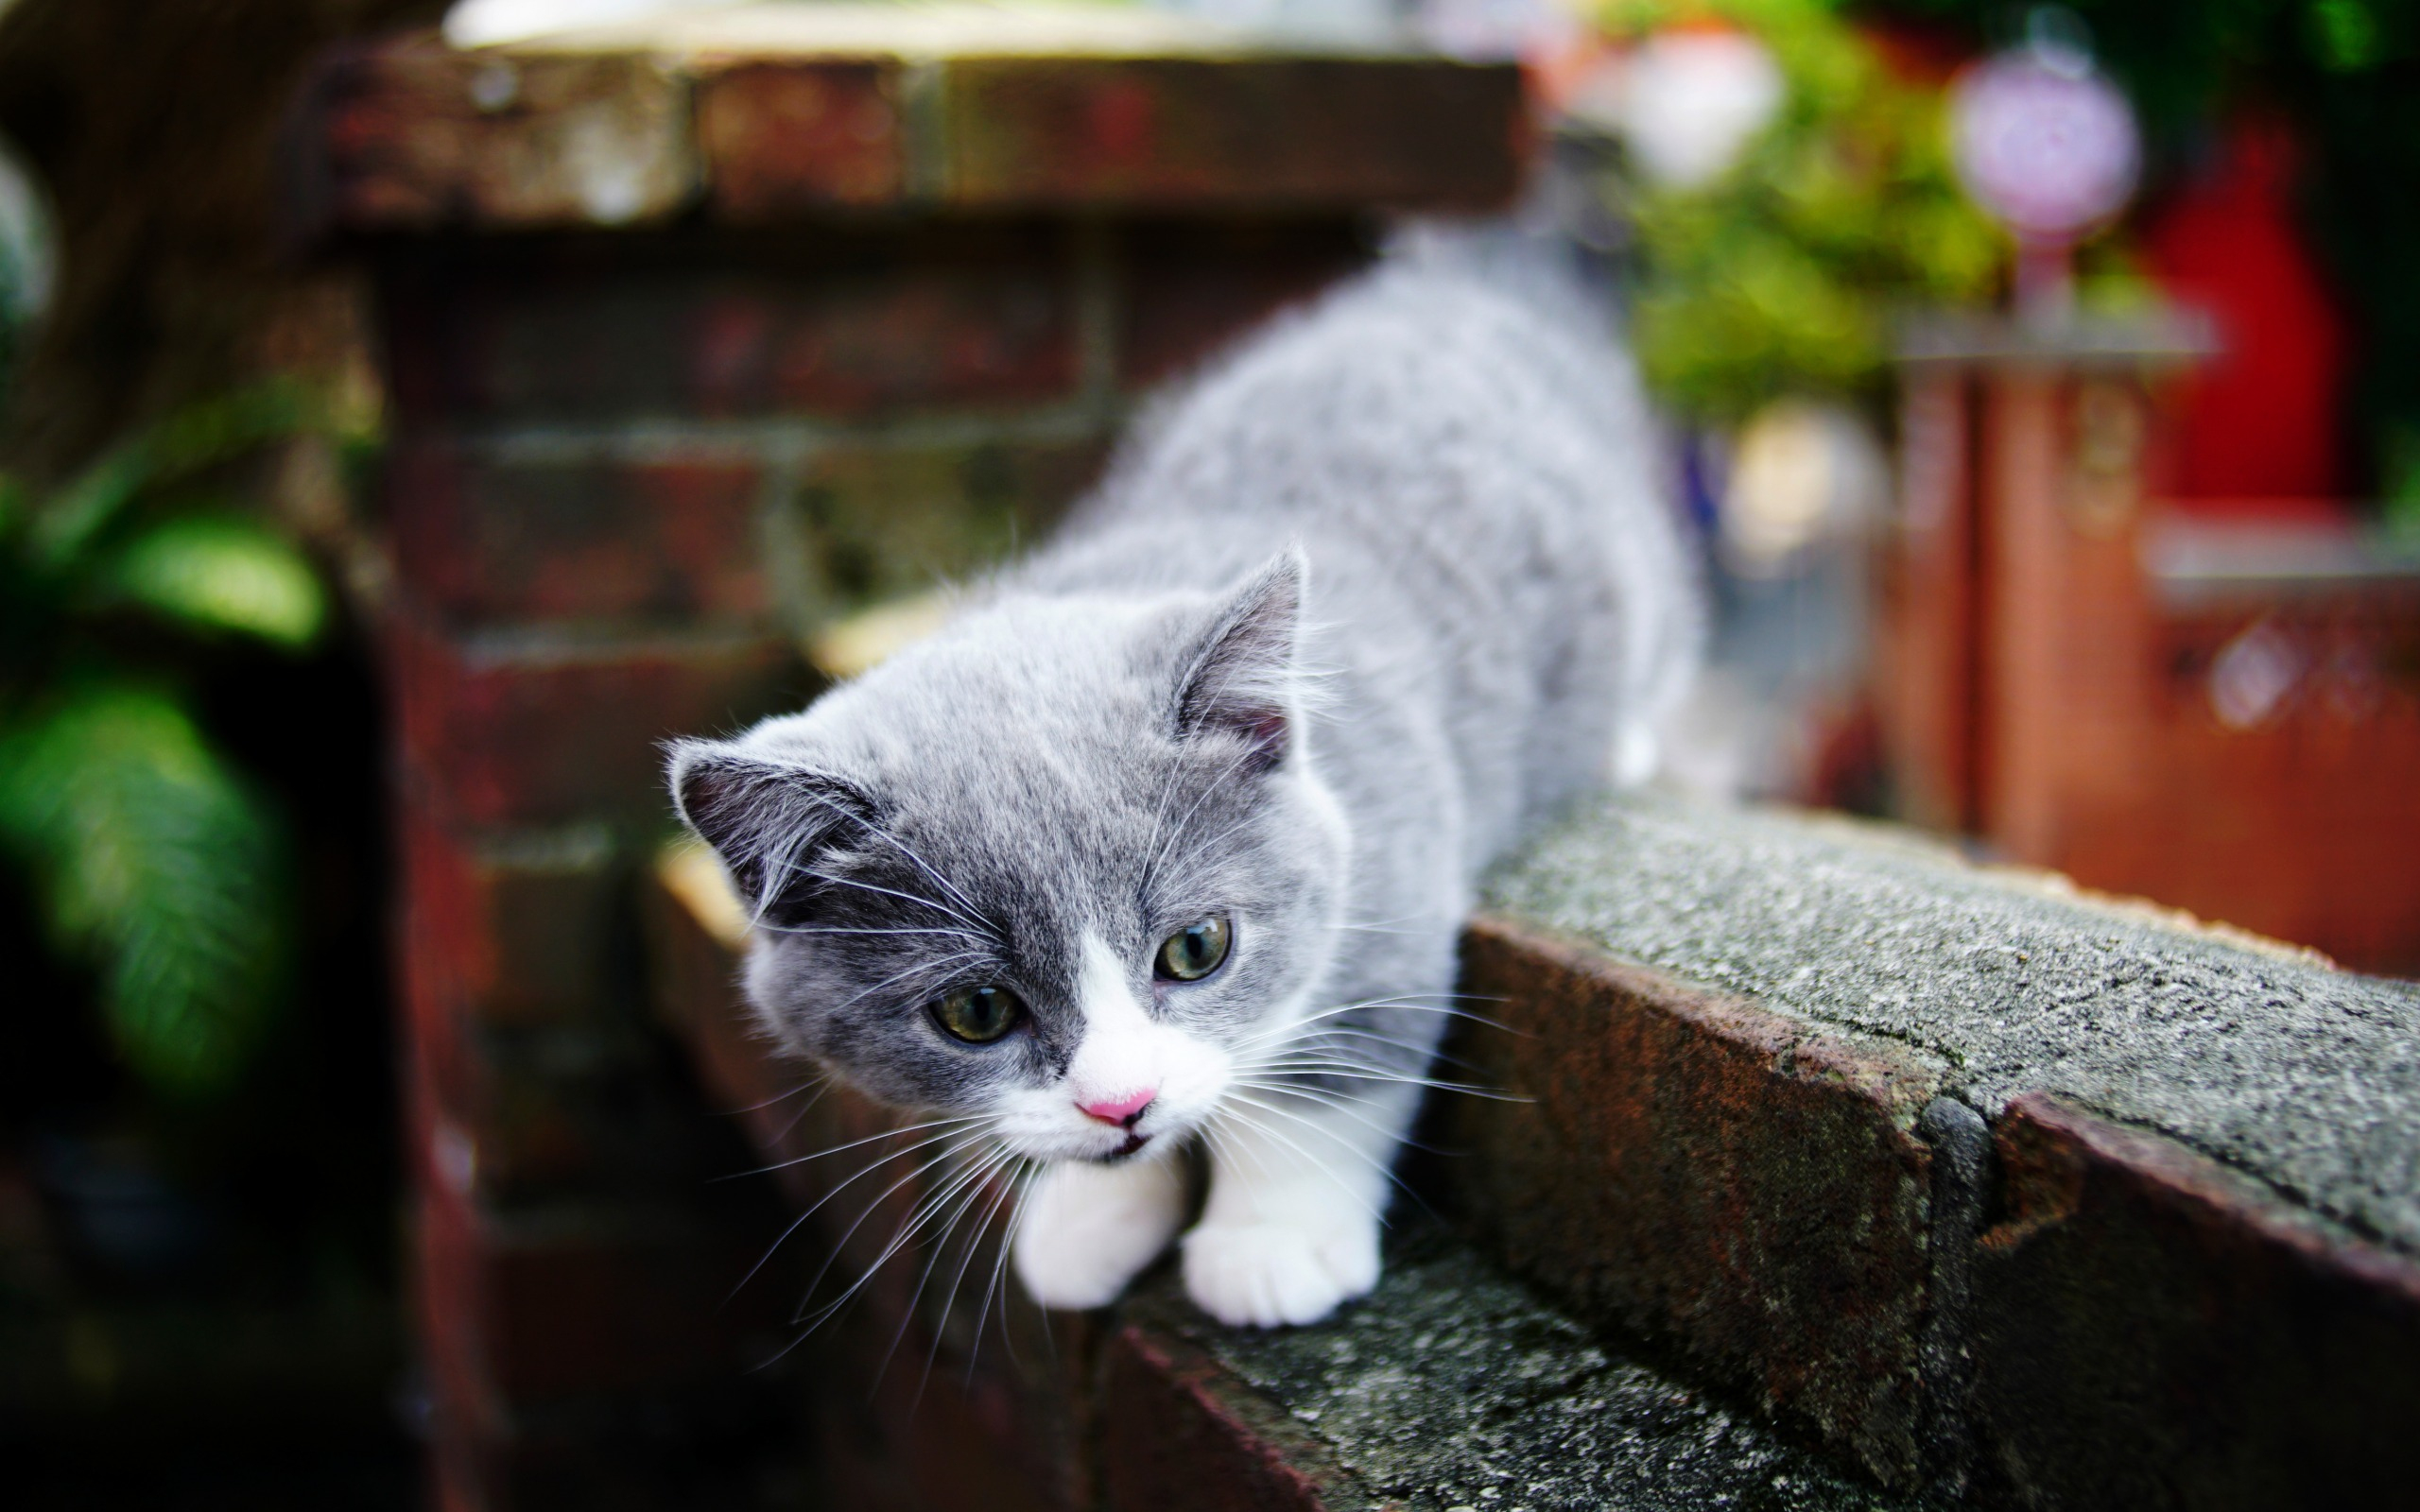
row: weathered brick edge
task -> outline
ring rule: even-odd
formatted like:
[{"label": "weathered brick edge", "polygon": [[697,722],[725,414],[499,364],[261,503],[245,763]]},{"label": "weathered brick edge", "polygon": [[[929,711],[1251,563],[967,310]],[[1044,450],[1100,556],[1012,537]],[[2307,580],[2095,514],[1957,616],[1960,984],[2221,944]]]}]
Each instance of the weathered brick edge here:
[{"label": "weathered brick edge", "polygon": [[299,231],[646,225],[698,212],[735,226],[862,210],[1331,210],[1347,207],[1478,211],[1506,205],[1517,192],[1534,136],[1516,67],[1408,56],[1044,57],[714,59],[453,50],[426,32],[334,53],[318,69],[291,122],[285,150]]},{"label": "weathered brick edge", "polygon": [[1101,1376],[1102,1415],[1098,1446],[1103,1507],[1109,1512],[1223,1512],[1245,1507],[1277,1512],[1356,1512],[1374,1503],[1323,1442],[1304,1430],[1221,1364],[1171,1332],[1128,1322],[1107,1343]]},{"label": "weathered brick edge", "polygon": [[1527,1100],[1461,1099],[1452,1113],[1461,1200],[1512,1266],[1592,1316],[1674,1346],[1687,1366],[1843,1447],[1886,1485],[1908,1486],[1919,1479],[1920,1332],[1925,1314],[1931,1155],[1913,1125],[1941,1084],[1938,1069],[1902,1047],[1839,1038],[1497,919],[1479,919],[1464,936],[1464,989],[1497,1025],[1463,1037],[1478,1079]]},{"label": "weathered brick edge", "polygon": [[1448,1114],[1462,1209],[1504,1261],[1584,1314],[1655,1341],[1895,1486],[1929,1486],[1995,1505],[2257,1507],[2385,1504],[2420,1483],[2420,1263],[2356,1236],[2179,1143],[2040,1094],[2019,1095],[1991,1122],[1939,1091],[1939,1072],[1904,1047],[1835,1035],[1498,919],[1480,919],[1465,938],[1465,984],[1498,1028],[1474,1028],[1456,1050],[1525,1103],[1465,1099]]},{"label": "weathered brick edge", "polygon": [[2408,1505],[2420,1491],[2420,1263],[2354,1237],[2257,1182],[2171,1140],[2109,1121],[2060,1099],[2029,1093],[2014,1100],[1996,1124],[1998,1202],[1974,1251],[1974,1426],[1985,1456],[1977,1473],[2023,1505],[2186,1505],[2204,1509]]}]

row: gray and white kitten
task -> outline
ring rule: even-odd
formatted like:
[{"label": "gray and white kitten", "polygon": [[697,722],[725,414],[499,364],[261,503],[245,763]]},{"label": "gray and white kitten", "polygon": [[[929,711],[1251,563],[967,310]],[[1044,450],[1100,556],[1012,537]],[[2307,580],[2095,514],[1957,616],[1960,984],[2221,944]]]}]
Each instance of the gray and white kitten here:
[{"label": "gray and white kitten", "polygon": [[1429,233],[1312,307],[1255,336],[1160,407],[1058,539],[984,588],[940,634],[737,740],[679,744],[670,769],[680,812],[719,853],[759,920],[745,976],[751,1000],[779,1041],[885,1101],[968,1120],[959,1129],[1045,1165],[1016,1224],[1014,1268],[1038,1301],[1066,1308],[1105,1304],[1168,1245],[1186,1215],[1185,1147],[1207,1158],[1207,1198],[1183,1246],[1185,1285],[1204,1311],[1230,1324],[1305,1324],[1374,1285],[1392,1164],[1443,1026],[1476,878],[1534,820],[1586,784],[1652,765],[1651,728],[1688,677],[1700,631],[1693,576],[1655,490],[1650,440],[1630,369],[1579,283],[1483,235]]}]

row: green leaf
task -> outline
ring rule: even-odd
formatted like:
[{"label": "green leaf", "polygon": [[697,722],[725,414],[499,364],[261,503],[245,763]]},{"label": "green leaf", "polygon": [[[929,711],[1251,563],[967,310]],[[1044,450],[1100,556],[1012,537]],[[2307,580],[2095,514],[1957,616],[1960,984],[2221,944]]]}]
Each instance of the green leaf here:
[{"label": "green leaf", "polygon": [[1723,175],[1693,186],[1625,185],[1642,264],[1634,335],[1645,376],[1661,398],[1697,420],[1732,423],[1786,392],[1872,396],[1884,375],[1889,310],[1912,301],[1976,301],[1991,294],[2005,260],[2006,242],[1961,194],[1949,165],[1940,100],[1930,92],[1897,82],[1872,45],[1821,0],[1596,0],[1599,17],[1618,33],[1721,17],[1757,35],[1771,49],[1789,85],[1786,104]]},{"label": "green leaf", "polygon": [[268,440],[296,434],[313,423],[312,407],[301,388],[289,381],[271,381],[182,410],[109,451],[50,497],[29,533],[34,558],[52,571],[66,569],[128,506],[147,491],[236,458]]},{"label": "green leaf", "polygon": [[251,635],[291,649],[307,645],[319,631],[326,611],[326,598],[311,562],[287,541],[252,520],[223,516],[184,516],[155,526],[128,544],[103,570],[102,590],[172,617],[207,627]]},{"label": "green leaf", "polygon": [[181,706],[158,692],[107,683],[87,688],[0,736],[0,840],[30,866],[52,937],[61,950],[100,968],[102,1005],[112,1039],[130,1067],[155,1089],[198,1098],[228,1091],[246,1069],[271,1022],[285,976],[289,896],[283,839],[270,814],[225,765]]}]

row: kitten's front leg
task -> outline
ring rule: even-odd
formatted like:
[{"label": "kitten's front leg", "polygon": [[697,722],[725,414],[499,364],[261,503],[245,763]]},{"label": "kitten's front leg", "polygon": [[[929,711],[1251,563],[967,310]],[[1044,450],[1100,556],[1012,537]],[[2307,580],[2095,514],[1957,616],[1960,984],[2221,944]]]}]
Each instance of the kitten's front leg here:
[{"label": "kitten's front leg", "polygon": [[1185,1237],[1184,1267],[1188,1293],[1200,1307],[1225,1324],[1269,1327],[1312,1323],[1375,1286],[1380,1271],[1379,1233],[1392,1185],[1390,1171],[1417,1100],[1402,1088],[1388,1088],[1383,1095],[1325,1093],[1341,1106],[1266,1091],[1218,1115],[1216,1137],[1209,1141],[1212,1178],[1202,1219]]},{"label": "kitten's front leg", "polygon": [[1017,1274],[1030,1297],[1046,1307],[1081,1311],[1108,1304],[1166,1248],[1184,1215],[1184,1171],[1179,1159],[1166,1157],[1111,1166],[1074,1160],[1052,1165],[1041,1175],[1018,1226],[1011,1252]]}]

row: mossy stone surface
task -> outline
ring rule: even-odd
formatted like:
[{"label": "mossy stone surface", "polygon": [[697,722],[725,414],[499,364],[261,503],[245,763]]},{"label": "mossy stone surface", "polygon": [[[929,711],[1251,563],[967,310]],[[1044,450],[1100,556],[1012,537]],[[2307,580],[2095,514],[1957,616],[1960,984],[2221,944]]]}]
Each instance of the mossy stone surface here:
[{"label": "mossy stone surface", "polygon": [[1409,1512],[1679,1512],[1719,1508],[1753,1512],[1844,1512],[1917,1506],[1864,1486],[1762,1426],[1668,1377],[1540,1301],[1464,1247],[1426,1228],[1396,1244],[1378,1291],[1320,1326],[1270,1332],[1221,1329],[1184,1303],[1171,1277],[1131,1304],[1130,1318],[1187,1337],[1324,1443],[1368,1492],[1370,1507],[1400,1506]]},{"label": "mossy stone surface", "polygon": [[2023,1091],[2054,1092],[2114,1119],[2168,1133],[2368,1235],[2420,1252],[2420,986],[2343,972],[2308,953],[2261,946],[2064,890],[2056,878],[1972,868],[1948,851],[1884,828],[1630,795],[1592,799],[1495,872],[1484,894],[1489,910],[1806,1021],[1903,1041],[1947,1065],[1947,1090],[1993,1117]]}]

